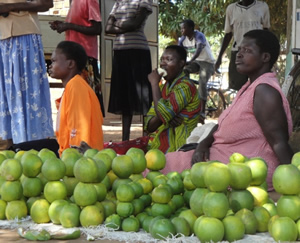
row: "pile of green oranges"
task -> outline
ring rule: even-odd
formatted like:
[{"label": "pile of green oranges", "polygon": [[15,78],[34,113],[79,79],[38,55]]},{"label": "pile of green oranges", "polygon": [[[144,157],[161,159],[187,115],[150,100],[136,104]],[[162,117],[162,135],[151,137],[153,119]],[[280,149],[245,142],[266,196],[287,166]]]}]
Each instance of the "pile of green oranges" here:
[{"label": "pile of green oranges", "polygon": [[117,155],[115,151],[109,148],[101,150],[89,149],[82,155],[72,147],[63,152],[61,158],[57,158],[53,152],[47,149],[14,152],[10,151],[0,151],[0,220],[20,219],[29,215],[35,223],[52,223],[68,228],[97,226],[103,224],[113,229],[128,232],[137,232],[143,229],[157,239],[196,235],[201,242],[236,241],[244,238],[245,234],[255,234],[259,232],[268,232],[277,241],[294,241],[300,238],[300,152],[295,154],[291,164],[279,166],[274,173],[273,180],[274,189],[281,194],[277,204],[268,196],[266,180],[268,167],[262,158],[248,158],[236,152],[230,156],[228,165],[217,161],[201,162],[195,163],[191,168],[180,172],[171,172],[164,174],[160,171],[166,166],[166,157],[160,150],[152,149],[145,154],[140,148],[130,148],[125,155]]}]

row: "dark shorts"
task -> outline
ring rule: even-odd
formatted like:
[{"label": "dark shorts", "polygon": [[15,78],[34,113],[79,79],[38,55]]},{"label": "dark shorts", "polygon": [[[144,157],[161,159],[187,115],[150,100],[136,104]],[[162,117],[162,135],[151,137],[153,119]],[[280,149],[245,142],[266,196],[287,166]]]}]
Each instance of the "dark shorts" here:
[{"label": "dark shorts", "polygon": [[229,88],[232,89],[237,90],[237,91],[247,82],[248,78],[248,76],[241,74],[236,70],[236,66],[235,62],[237,53],[237,51],[232,51],[229,65]]}]

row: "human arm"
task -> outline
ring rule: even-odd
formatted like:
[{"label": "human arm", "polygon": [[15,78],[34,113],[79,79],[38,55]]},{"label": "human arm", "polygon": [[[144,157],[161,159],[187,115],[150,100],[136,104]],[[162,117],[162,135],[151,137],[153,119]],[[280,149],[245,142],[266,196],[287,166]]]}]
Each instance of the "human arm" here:
[{"label": "human arm", "polygon": [[291,148],[288,143],[289,137],[287,118],[283,105],[282,99],[280,93],[275,89],[270,86],[265,84],[262,84],[256,87],[253,104],[253,111],[257,121],[259,124],[267,141],[276,155],[276,156],[281,164],[285,164],[290,163],[293,155],[293,152]]},{"label": "human arm", "polygon": [[67,30],[72,30],[87,35],[100,35],[102,30],[102,26],[101,22],[91,21],[91,26],[87,26],[79,25],[71,23],[59,21],[58,21],[49,22],[49,23],[52,30],[56,30],[59,33],[61,33]]},{"label": "human arm", "polygon": [[188,64],[196,60],[199,56],[202,50],[204,49],[205,45],[206,44],[201,43],[197,43],[197,48],[195,52],[192,57],[186,64]]},{"label": "human arm", "polygon": [[9,12],[14,11],[20,11],[39,12],[43,12],[47,11],[51,8],[53,7],[53,0],[34,0],[30,1],[14,3],[0,3],[0,14]]},{"label": "human arm", "polygon": [[213,137],[214,132],[218,129],[218,124],[215,124],[215,126],[213,126],[207,136],[201,141],[199,143],[196,148],[192,157],[191,165],[192,164],[193,166],[193,164],[198,162],[205,161],[209,160],[210,156],[209,150],[211,146],[214,141],[214,135]]},{"label": "human arm", "polygon": [[222,62],[222,58],[224,53],[228,46],[232,38],[233,34],[232,32],[228,32],[230,33],[226,33],[223,39],[220,50],[218,57],[215,64],[215,71],[219,71],[218,70]]},{"label": "human arm", "polygon": [[116,20],[114,16],[112,15],[109,16],[105,29],[105,32],[108,34],[122,34],[128,32],[134,31],[140,27],[145,20],[149,14],[149,10],[143,7],[137,12],[137,14],[135,17],[125,21],[120,20]]}]

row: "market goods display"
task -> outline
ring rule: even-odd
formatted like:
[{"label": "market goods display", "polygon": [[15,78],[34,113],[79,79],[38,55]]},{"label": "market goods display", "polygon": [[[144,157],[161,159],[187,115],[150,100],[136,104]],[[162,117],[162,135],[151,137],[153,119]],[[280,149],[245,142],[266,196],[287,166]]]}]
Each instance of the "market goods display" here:
[{"label": "market goods display", "polygon": [[165,155],[160,151],[155,149],[146,152],[138,148],[130,148],[125,155],[117,155],[113,149],[109,148],[99,151],[95,149],[89,149],[82,155],[76,149],[70,148],[63,152],[61,158],[57,158],[52,151],[45,149],[38,152],[34,150],[14,152],[10,151],[0,151],[0,220],[20,220],[29,216],[35,224],[50,223],[68,229],[76,229],[67,233],[50,234],[46,229],[38,230],[18,229],[19,235],[30,240],[71,239],[80,237],[80,229],[98,227],[102,225],[112,232],[145,232],[153,239],[163,240],[185,237],[194,237],[202,242],[235,241],[241,240],[250,235],[266,232],[276,241],[295,241],[300,239],[300,152],[295,154],[290,164],[278,166],[273,175],[273,187],[281,195],[277,203],[273,202],[266,189],[267,165],[262,158],[248,158],[236,152],[228,160],[228,165],[218,161],[200,162],[194,164],[191,168],[180,173],[175,171],[164,174],[159,171],[165,167],[166,161]]}]

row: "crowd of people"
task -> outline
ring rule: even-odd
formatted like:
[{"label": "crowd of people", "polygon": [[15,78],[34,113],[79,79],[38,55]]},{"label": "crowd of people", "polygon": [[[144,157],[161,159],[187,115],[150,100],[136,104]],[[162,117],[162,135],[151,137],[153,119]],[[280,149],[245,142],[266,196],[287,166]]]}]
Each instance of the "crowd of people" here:
[{"label": "crowd of people", "polygon": [[[293,153],[288,143],[292,130],[292,123],[288,102],[282,92],[278,81],[272,69],[279,55],[280,49],[279,41],[273,33],[267,30],[271,27],[268,5],[264,2],[253,0],[243,0],[229,5],[226,10],[225,34],[217,60],[215,61],[208,41],[203,33],[195,29],[195,23],[188,19],[183,21],[180,26],[182,35],[177,44],[166,47],[160,59],[160,69],[152,69],[150,49],[144,32],[144,28],[148,17],[152,12],[153,0],[134,0],[126,1],[116,0],[105,26],[105,33],[115,35],[110,94],[108,112],[122,115],[122,141],[130,140],[130,129],[133,115],[141,115],[144,119],[144,131],[149,137],[149,149],[157,148],[166,153],[180,153],[176,151],[184,145],[191,132],[205,119],[206,86],[209,79],[219,68],[225,51],[233,37],[229,70],[229,87],[238,91],[233,103],[222,113],[218,121],[206,138],[200,141],[193,153],[188,153],[185,159],[190,166],[198,161],[218,160],[226,164],[231,153],[238,152],[248,157],[261,156],[269,165],[268,182],[272,190],[271,177],[278,164],[290,163]],[[50,95],[37,12],[46,11],[53,6],[52,0],[37,0],[27,1],[13,0],[0,6],[0,70],[0,128],[0,141],[1,149],[6,149],[13,144],[36,141],[54,136],[51,114]],[[55,132],[60,154],[67,148],[80,145],[83,141],[93,148],[103,149],[103,133],[102,129],[104,109],[98,65],[98,46],[97,37],[102,31],[102,22],[98,0],[72,1],[65,22],[55,21],[49,23],[51,28],[59,33],[66,32],[66,40],[59,43],[52,55],[49,71],[50,77],[63,80],[64,94],[57,101],[58,114]],[[189,78],[190,73],[199,73],[199,89]],[[175,171],[177,162],[173,158],[172,162]]]}]

